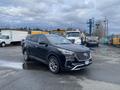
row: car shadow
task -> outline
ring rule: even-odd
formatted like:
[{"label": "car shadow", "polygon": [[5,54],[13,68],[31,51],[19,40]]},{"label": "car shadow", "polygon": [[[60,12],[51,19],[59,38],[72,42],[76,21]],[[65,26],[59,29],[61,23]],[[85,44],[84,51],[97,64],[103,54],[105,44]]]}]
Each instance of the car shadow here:
[{"label": "car shadow", "polygon": [[34,60],[30,60],[32,61],[24,62],[22,66],[24,70],[41,70],[48,71],[48,69],[47,65],[44,64],[40,62]]},{"label": "car shadow", "polygon": [[[50,72],[47,65],[44,64],[40,62],[33,60],[34,61],[24,62],[22,66],[24,70],[38,70],[48,72]],[[89,68],[84,68],[86,69],[83,69],[75,71],[61,71],[58,75],[64,76],[71,75],[77,76],[81,75],[79,76],[89,75]]]},{"label": "car shadow", "polygon": [[64,72],[60,73],[61,77],[62,75],[66,76],[64,75],[68,76],[66,75],[78,76],[78,77],[81,76],[85,76],[89,75],[89,68],[84,68],[84,69],[73,71],[62,71]]}]

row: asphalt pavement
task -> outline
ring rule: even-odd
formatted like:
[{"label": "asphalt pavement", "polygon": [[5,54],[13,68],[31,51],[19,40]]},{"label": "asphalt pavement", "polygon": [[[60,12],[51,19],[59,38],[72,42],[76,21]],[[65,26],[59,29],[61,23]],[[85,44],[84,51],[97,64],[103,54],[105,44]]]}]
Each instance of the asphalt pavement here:
[{"label": "asphalt pavement", "polygon": [[120,48],[118,48],[110,46],[100,45],[100,47],[91,47],[91,50],[93,58],[93,64],[92,64],[85,69],[84,70],[76,71],[69,71],[63,72],[59,74],[53,74],[49,71],[47,66],[39,62],[33,61],[29,63],[28,64],[28,68],[23,68],[24,63],[22,54],[21,47],[19,46],[9,46],[2,48],[0,48],[0,90],[102,90],[120,90]]}]

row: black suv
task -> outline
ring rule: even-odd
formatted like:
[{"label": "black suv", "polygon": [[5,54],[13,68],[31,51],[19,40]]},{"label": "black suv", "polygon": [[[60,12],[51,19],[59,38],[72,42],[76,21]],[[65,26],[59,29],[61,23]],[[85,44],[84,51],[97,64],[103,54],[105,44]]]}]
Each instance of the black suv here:
[{"label": "black suv", "polygon": [[42,62],[45,64],[47,64],[51,72],[56,73],[57,73],[62,70],[79,70],[91,64],[92,63],[92,59],[91,54],[89,48],[85,47],[85,46],[73,44],[68,40],[65,38],[61,36],[50,34],[45,35],[43,34],[40,34],[36,35],[32,35],[28,36],[24,42],[24,44],[22,48],[24,59],[25,61],[29,61],[31,58]]}]

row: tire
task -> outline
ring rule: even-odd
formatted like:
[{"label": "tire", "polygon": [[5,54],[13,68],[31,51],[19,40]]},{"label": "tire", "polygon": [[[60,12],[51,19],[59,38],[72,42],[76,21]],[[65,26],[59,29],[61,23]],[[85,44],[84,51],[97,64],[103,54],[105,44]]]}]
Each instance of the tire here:
[{"label": "tire", "polygon": [[30,58],[26,50],[24,50],[23,54],[24,60],[25,62],[30,61]]},{"label": "tire", "polygon": [[54,56],[50,56],[49,60],[49,64],[48,67],[49,65],[49,69],[52,73],[56,74],[60,72],[60,65],[58,59]]},{"label": "tire", "polygon": [[23,64],[22,66],[25,71],[26,69],[27,71],[28,67],[27,63],[23,63]]},{"label": "tire", "polygon": [[29,62],[25,62],[22,64],[22,68],[25,70],[30,70],[31,68],[29,67],[31,67]]},{"label": "tire", "polygon": [[86,45],[86,47],[89,47],[90,46],[87,42]]},{"label": "tire", "polygon": [[5,47],[6,45],[5,41],[4,43],[3,41],[1,44],[1,47]]}]

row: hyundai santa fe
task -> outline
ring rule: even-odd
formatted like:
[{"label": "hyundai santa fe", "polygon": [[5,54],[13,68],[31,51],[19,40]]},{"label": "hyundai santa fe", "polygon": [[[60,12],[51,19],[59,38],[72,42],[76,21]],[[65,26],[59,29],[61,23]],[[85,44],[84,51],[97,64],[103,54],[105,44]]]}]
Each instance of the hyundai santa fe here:
[{"label": "hyundai santa fe", "polygon": [[47,35],[42,34],[38,34],[36,35],[31,35],[27,36],[26,41],[25,39],[24,44],[22,48],[24,59],[25,61],[29,61],[30,59],[35,60],[37,60],[47,65],[48,65],[50,71],[54,73],[57,73],[63,70],[79,70],[84,68],[92,63],[92,59],[91,54],[89,48],[88,48],[84,46],[71,43],[70,41],[63,37],[58,35],[50,34],[45,34]]}]

